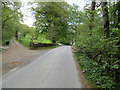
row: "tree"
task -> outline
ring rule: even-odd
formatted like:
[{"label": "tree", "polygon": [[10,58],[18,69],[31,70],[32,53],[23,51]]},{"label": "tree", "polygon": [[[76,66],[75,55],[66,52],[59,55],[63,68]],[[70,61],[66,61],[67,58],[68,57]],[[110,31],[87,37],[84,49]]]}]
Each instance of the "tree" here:
[{"label": "tree", "polygon": [[104,34],[106,38],[108,38],[110,34],[109,25],[109,18],[108,13],[107,0],[104,0],[106,1],[101,3],[101,4],[103,11],[103,17],[104,29]]},{"label": "tree", "polygon": [[[109,7],[107,6],[107,2],[103,2],[100,4],[96,2],[96,8],[94,9],[94,6],[95,4],[92,3],[88,5],[87,6],[83,11],[83,14],[81,14],[81,17],[83,17],[81,20],[82,24],[78,24],[77,27],[77,38],[76,42],[77,50],[76,54],[80,63],[80,64],[85,72],[85,74],[89,75],[91,75],[87,77],[92,81],[93,81],[97,88],[112,88],[119,87],[120,83],[119,84],[120,80],[118,78],[120,74],[120,70],[119,66],[120,62],[120,54],[119,56],[120,50],[120,44],[118,44],[120,39],[120,30],[117,28],[119,27],[118,20],[119,9],[118,7],[120,4],[116,3],[111,3]],[[90,17],[94,14],[94,19],[93,19]],[[92,24],[92,28],[90,28],[90,23]],[[90,36],[90,29],[92,34]],[[95,13],[92,13],[92,10],[95,10],[93,12]],[[90,7],[92,4],[93,8]],[[110,24],[109,21],[109,17],[110,19]],[[109,26],[111,26],[110,28],[109,30]],[[84,14],[85,12],[86,14],[86,15]],[[85,66],[86,64],[87,66],[87,67]]]},{"label": "tree", "polygon": [[[112,37],[116,38],[117,36],[117,40],[118,40],[116,44],[118,45],[118,48],[119,52],[117,53],[120,53],[120,46],[119,48],[120,44],[120,7],[119,9],[120,5],[120,1],[119,1],[115,3],[112,3],[109,10],[110,12],[110,23],[111,21],[110,26],[112,27],[110,27],[112,30]],[[120,82],[120,79],[118,78],[120,74],[119,71],[118,67],[117,69],[114,70],[114,78],[115,82]],[[119,55],[118,58],[120,59]]]},{"label": "tree", "polygon": [[120,24],[119,26],[120,20],[120,7],[119,9],[120,5],[120,1],[119,1],[115,3],[111,3],[110,6],[110,10],[109,8],[110,14],[110,23],[111,21],[110,25],[111,23],[111,28],[119,28],[120,30]]},{"label": "tree", "polygon": [[69,9],[70,14],[69,21],[69,27],[70,33],[69,33],[72,39],[70,39],[72,43],[75,43],[76,42],[76,38],[77,32],[76,33],[77,25],[81,23],[82,19],[81,16],[82,12],[79,10],[79,6],[78,6],[75,4],[74,4],[70,6]]},{"label": "tree", "polygon": [[24,37],[26,37],[26,34],[30,32],[31,28],[25,24],[21,24],[21,35]]},{"label": "tree", "polygon": [[10,40],[14,35],[17,39],[18,38],[17,35],[18,29],[20,28],[18,28],[20,24],[20,19],[22,16],[20,10],[19,10],[21,6],[21,3],[19,2],[14,2],[6,0],[2,1],[2,33],[3,39],[2,37],[3,41],[3,45],[5,41],[8,40]]},{"label": "tree", "polygon": [[57,3],[53,2],[49,3],[39,3],[38,1],[37,5],[38,4],[37,8],[33,9],[35,10],[35,16],[36,20],[35,25],[38,30],[39,28],[39,31],[43,33],[43,32],[46,33],[46,37],[52,41],[54,43],[55,43],[61,39],[63,36],[65,39],[66,35],[66,34],[68,30],[68,20],[69,16],[68,15],[67,6],[70,6],[66,3],[61,3],[63,2]]},{"label": "tree", "polygon": [[17,18],[20,18],[21,14],[19,10],[18,12],[19,8],[20,10],[21,4],[20,2],[12,2],[7,0],[3,0],[5,1],[2,1],[2,27],[3,29],[5,25],[8,20],[14,18],[15,17],[16,18],[15,14],[16,16],[17,14]]},{"label": "tree", "polygon": [[97,0],[92,0],[91,6],[90,17],[90,24],[89,24],[90,36],[92,33],[92,29],[94,25],[93,26],[94,18],[95,8],[96,2],[95,1]]}]

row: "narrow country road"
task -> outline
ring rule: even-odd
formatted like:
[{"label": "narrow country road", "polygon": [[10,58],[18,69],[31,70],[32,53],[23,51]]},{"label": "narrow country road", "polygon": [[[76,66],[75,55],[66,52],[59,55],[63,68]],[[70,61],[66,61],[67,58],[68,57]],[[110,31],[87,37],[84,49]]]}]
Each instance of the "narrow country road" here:
[{"label": "narrow country road", "polygon": [[30,64],[23,68],[22,68],[14,73],[9,75],[9,72],[7,77],[3,77],[3,88],[82,88],[82,85],[79,79],[78,72],[75,63],[73,59],[71,48],[70,46],[61,46],[63,47],[56,48],[48,52],[42,56],[41,56],[36,60]]}]

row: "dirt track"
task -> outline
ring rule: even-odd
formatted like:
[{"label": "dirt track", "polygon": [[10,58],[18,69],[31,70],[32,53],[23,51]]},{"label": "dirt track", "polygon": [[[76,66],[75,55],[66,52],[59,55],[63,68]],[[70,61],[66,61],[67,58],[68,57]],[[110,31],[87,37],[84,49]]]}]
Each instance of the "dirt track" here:
[{"label": "dirt track", "polygon": [[10,71],[11,70],[16,69],[17,67],[17,69],[21,68],[26,65],[37,59],[39,57],[50,50],[52,49],[42,50],[30,50],[29,48],[25,47],[14,40],[12,44],[8,46],[8,49],[2,53],[2,73],[3,75]]}]

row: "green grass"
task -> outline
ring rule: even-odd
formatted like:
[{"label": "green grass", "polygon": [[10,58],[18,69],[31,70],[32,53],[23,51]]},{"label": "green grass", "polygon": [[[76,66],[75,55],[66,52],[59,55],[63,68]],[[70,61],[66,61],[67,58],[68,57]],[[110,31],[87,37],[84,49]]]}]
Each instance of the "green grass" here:
[{"label": "green grass", "polygon": [[[44,35],[40,35],[37,40],[33,40],[33,42],[44,43],[53,43],[51,41],[46,39]],[[27,35],[27,36],[20,39],[27,42],[29,42],[31,41],[31,36],[30,35]]]},{"label": "green grass", "polygon": [[33,42],[44,43],[53,43],[51,41],[44,39],[45,40],[41,40],[39,37],[38,40],[33,40]]},{"label": "green grass", "polygon": [[17,42],[18,42],[24,46],[29,47],[30,47],[30,46],[29,42],[22,41],[22,42],[17,40]]},{"label": "green grass", "polygon": [[[18,41],[18,42],[27,47],[29,47],[30,46],[31,36],[27,35],[26,37],[22,37],[21,40],[23,41]],[[33,40],[33,42],[42,43],[53,43],[51,41],[46,39],[46,38],[41,36],[40,38],[39,36],[37,40]]]}]

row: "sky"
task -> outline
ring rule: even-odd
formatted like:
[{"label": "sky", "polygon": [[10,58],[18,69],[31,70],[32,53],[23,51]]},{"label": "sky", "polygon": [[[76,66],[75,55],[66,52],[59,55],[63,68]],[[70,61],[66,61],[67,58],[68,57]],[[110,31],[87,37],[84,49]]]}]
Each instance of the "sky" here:
[{"label": "sky", "polygon": [[[22,6],[21,10],[23,15],[23,22],[20,23],[25,24],[31,27],[32,27],[33,23],[34,22],[35,22],[34,16],[32,14],[29,8],[31,7],[27,5],[27,2],[30,0],[19,0],[22,2]],[[80,8],[82,10],[85,5],[85,0],[65,0],[68,4],[72,5],[73,3],[77,4]]]}]

